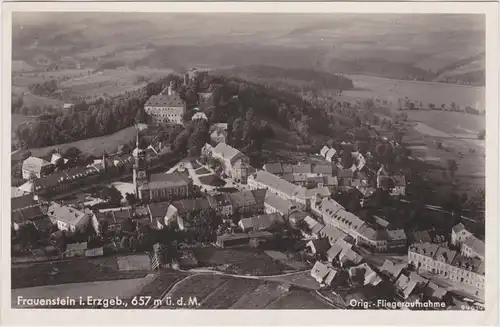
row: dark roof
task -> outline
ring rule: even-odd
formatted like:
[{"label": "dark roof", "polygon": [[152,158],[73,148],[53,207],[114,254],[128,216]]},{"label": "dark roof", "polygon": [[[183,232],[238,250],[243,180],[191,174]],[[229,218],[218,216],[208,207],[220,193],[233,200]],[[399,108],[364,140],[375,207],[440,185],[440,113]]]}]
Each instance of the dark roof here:
[{"label": "dark roof", "polygon": [[152,203],[148,205],[151,215],[154,218],[161,217],[165,217],[166,214],[169,206],[170,206],[170,202],[160,202],[158,203]]},{"label": "dark roof", "polygon": [[53,224],[51,220],[47,217],[43,217],[35,220],[31,222],[35,225],[35,228],[40,231],[41,230],[46,230],[50,228]]},{"label": "dark roof", "polygon": [[35,191],[41,189],[45,189],[53,187],[66,182],[70,182],[78,179],[87,177],[87,176],[99,173],[99,170],[92,166],[88,167],[75,167],[64,171],[60,171],[37,179],[33,180]]},{"label": "dark roof", "polygon": [[178,172],[171,173],[160,173],[151,175],[148,183],[140,187],[140,189],[146,190],[167,188],[168,187],[180,187],[184,186],[187,187],[190,183],[189,179],[185,175]]},{"label": "dark roof", "polygon": [[332,174],[333,171],[332,166],[333,165],[321,164],[316,164],[312,166],[312,173],[325,174]]},{"label": "dark roof", "polygon": [[11,199],[11,211],[13,211],[28,207],[40,205],[39,204],[36,200],[35,201],[33,195],[27,194],[29,195],[25,195]]},{"label": "dark roof", "polygon": [[145,104],[145,107],[182,107],[184,106],[184,102],[180,97],[178,94],[174,94],[170,95],[166,94],[160,94],[158,95],[154,95],[149,98]]},{"label": "dark roof", "polygon": [[484,275],[484,265],[483,261],[477,258],[465,257],[467,256],[460,255],[456,255],[454,259],[451,264],[457,267]]},{"label": "dark roof", "polygon": [[353,178],[354,174],[354,172],[352,170],[348,169],[339,169],[337,173],[337,176],[340,178]]},{"label": "dark roof", "polygon": [[413,233],[413,235],[414,241],[418,243],[431,243],[432,241],[432,239],[429,233],[429,231],[417,231]]},{"label": "dark roof", "polygon": [[231,199],[234,206],[237,207],[241,207],[254,205],[256,204],[256,200],[254,195],[252,191],[241,191],[243,192],[233,193],[229,195]]},{"label": "dark roof", "polygon": [[265,199],[267,191],[266,189],[257,189],[251,191],[254,197],[255,201],[258,205],[264,204]]},{"label": "dark roof", "polygon": [[292,172],[295,174],[303,174],[310,173],[312,172],[312,168],[311,164],[298,164],[292,166]]},{"label": "dark roof", "polygon": [[283,169],[281,163],[270,163],[264,165],[264,170],[272,174],[281,174],[283,173]]}]

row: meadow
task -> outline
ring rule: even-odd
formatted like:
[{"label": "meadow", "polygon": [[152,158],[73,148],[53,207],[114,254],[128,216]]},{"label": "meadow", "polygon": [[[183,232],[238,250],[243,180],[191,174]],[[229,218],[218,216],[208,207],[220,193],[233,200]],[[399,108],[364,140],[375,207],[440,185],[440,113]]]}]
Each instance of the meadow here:
[{"label": "meadow", "polygon": [[462,108],[466,106],[476,107],[477,106],[479,110],[484,109],[485,101],[485,88],[442,83],[399,80],[367,76],[359,75],[344,75],[353,80],[354,89],[343,92],[343,97],[347,99],[358,98],[372,98],[390,101],[395,110],[399,98],[403,99],[407,97],[412,101],[422,102],[423,106],[427,107],[430,102],[438,106],[445,103],[448,107],[453,101]]},{"label": "meadow", "polygon": [[109,154],[116,152],[118,146],[134,140],[136,136],[136,128],[132,126],[112,134],[100,137],[91,138],[83,140],[39,148],[35,148],[29,149],[33,156],[37,156],[39,157],[47,155],[51,150],[59,148],[63,151],[70,147],[76,147],[85,153],[96,156],[101,156],[104,150]]}]

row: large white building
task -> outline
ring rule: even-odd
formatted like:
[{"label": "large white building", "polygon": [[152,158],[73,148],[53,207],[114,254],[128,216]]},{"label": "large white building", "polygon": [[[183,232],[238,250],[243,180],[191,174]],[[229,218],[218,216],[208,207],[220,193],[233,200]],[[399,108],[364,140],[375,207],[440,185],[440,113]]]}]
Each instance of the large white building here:
[{"label": "large white building", "polygon": [[185,102],[174,89],[173,82],[171,82],[167,89],[167,95],[163,92],[158,95],[154,95],[149,98],[145,104],[144,110],[151,118],[153,124],[162,124],[171,123],[182,124],[183,115],[186,111],[186,104]]}]

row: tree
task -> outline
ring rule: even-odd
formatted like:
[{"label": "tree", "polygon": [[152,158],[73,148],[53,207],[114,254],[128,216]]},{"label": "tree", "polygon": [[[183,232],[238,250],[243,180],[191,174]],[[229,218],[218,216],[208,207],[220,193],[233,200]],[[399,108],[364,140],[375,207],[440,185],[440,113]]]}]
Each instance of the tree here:
[{"label": "tree", "polygon": [[122,195],[119,190],[116,187],[112,186],[110,187],[103,187],[101,191],[100,192],[100,197],[105,200],[109,203],[113,205],[120,205],[122,199]]},{"label": "tree", "polygon": [[65,151],[63,156],[69,159],[70,160],[74,160],[78,158],[81,154],[82,153],[81,150],[75,147],[70,147]]},{"label": "tree", "polygon": [[134,194],[130,193],[126,193],[126,195],[125,197],[128,204],[133,207],[137,202],[136,196]]}]

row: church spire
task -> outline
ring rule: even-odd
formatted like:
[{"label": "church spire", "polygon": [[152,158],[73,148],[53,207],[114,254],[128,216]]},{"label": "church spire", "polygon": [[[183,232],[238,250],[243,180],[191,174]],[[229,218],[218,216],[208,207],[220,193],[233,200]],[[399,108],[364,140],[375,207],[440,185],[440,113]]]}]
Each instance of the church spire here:
[{"label": "church spire", "polygon": [[139,131],[137,128],[136,141],[136,147],[139,151]]}]

